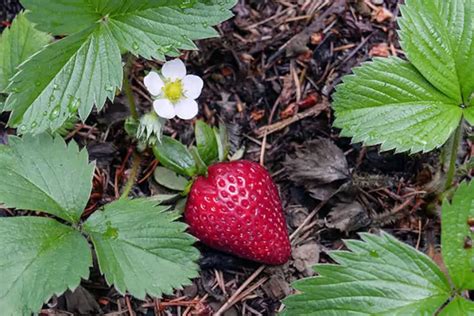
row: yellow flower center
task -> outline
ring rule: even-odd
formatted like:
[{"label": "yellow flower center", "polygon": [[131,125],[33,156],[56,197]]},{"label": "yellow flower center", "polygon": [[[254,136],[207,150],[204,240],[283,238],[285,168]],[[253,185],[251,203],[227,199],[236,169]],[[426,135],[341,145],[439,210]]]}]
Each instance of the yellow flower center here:
[{"label": "yellow flower center", "polygon": [[163,92],[167,99],[168,99],[172,102],[176,102],[183,97],[183,85],[180,79],[175,81],[172,81],[166,82],[164,87],[163,88]]}]

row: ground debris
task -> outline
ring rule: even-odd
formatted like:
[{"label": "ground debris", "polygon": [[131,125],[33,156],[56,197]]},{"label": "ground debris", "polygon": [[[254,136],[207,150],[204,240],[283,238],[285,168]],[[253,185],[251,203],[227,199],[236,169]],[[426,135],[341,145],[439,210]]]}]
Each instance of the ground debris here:
[{"label": "ground debris", "polygon": [[294,266],[298,272],[302,273],[305,277],[309,276],[313,276],[315,273],[313,266],[319,262],[320,252],[320,246],[315,242],[310,242],[297,247],[292,251],[292,256],[294,260]]},{"label": "ground debris", "polygon": [[328,139],[316,139],[305,144],[300,150],[295,153],[296,158],[287,156],[284,163],[288,177],[292,181],[297,185],[305,188],[313,198],[320,200],[327,200],[339,191],[343,184],[349,182],[351,177],[347,161],[342,150],[337,147],[333,142]]},{"label": "ground debris", "polygon": [[366,209],[359,203],[359,202],[355,201],[351,203],[340,203],[331,209],[330,213],[327,217],[325,221],[328,228],[337,229],[342,232],[349,232],[356,231],[360,229],[368,226],[371,222]]}]

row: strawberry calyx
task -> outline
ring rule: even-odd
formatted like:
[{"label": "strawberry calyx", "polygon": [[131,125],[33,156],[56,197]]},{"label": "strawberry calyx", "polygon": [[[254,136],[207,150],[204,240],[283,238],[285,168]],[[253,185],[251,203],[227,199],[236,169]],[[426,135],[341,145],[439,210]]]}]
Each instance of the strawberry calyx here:
[{"label": "strawberry calyx", "polygon": [[[202,121],[198,120],[195,126],[195,133],[196,145],[189,148],[177,140],[164,135],[159,143],[152,147],[155,156],[163,167],[157,168],[154,175],[156,181],[161,185],[170,189],[180,191],[182,195],[186,196],[189,192],[196,178],[200,176],[207,176],[209,166],[219,162],[225,161],[229,152],[229,144],[225,125],[221,124],[219,128],[213,128]],[[183,177],[189,181],[184,185]]]}]

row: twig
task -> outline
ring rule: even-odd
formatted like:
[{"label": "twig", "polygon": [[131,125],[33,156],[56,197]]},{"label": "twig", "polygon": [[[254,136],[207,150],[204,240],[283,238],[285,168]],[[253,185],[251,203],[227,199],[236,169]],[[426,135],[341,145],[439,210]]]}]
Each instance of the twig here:
[{"label": "twig", "polygon": [[123,90],[127,98],[129,104],[131,116],[135,119],[138,120],[139,116],[137,111],[136,104],[131,85],[130,80],[130,76],[132,71],[134,59],[133,55],[130,55],[127,61],[126,68],[125,66],[124,71]]},{"label": "twig", "polygon": [[127,296],[125,296],[125,299],[128,311],[130,316],[135,316],[135,314],[132,309],[130,298]]},{"label": "twig", "polygon": [[463,130],[462,121],[457,128],[454,134],[452,135],[450,140],[447,144],[448,147],[444,149],[448,151],[447,153],[449,156],[449,168],[447,172],[445,185],[444,188],[445,192],[444,193],[450,189],[453,183],[454,178],[456,170],[456,164],[458,152],[462,140]]},{"label": "twig", "polygon": [[239,287],[236,291],[227,301],[214,315],[215,316],[220,316],[229,308],[236,302],[236,299],[239,295],[265,268],[267,266],[263,265],[262,265]]},{"label": "twig", "polygon": [[304,112],[298,113],[291,117],[269,125],[259,128],[256,132],[257,138],[261,138],[269,135],[285,128],[292,124],[301,120],[308,117],[320,115],[319,114],[323,111],[329,108],[329,104],[326,98],[321,101],[321,102],[315,105]]}]

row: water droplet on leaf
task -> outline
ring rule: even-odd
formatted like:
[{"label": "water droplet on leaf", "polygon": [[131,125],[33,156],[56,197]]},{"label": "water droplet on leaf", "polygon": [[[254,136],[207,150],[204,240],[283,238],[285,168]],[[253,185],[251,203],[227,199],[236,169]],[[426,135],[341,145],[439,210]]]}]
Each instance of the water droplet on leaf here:
[{"label": "water droplet on leaf", "polygon": [[379,257],[379,255],[377,251],[373,250],[370,251],[370,256],[377,258]]},{"label": "water droplet on leaf", "polygon": [[68,108],[71,113],[75,113],[78,109],[81,103],[81,100],[78,98],[72,98],[71,102],[68,104]]},{"label": "water droplet on leaf", "polygon": [[58,104],[53,110],[50,115],[50,119],[53,120],[58,118],[60,113],[60,105]]}]

